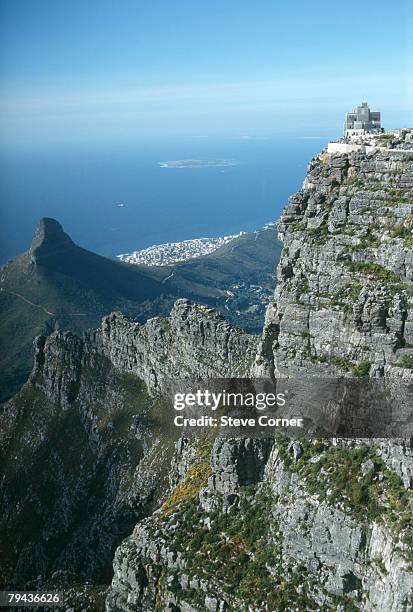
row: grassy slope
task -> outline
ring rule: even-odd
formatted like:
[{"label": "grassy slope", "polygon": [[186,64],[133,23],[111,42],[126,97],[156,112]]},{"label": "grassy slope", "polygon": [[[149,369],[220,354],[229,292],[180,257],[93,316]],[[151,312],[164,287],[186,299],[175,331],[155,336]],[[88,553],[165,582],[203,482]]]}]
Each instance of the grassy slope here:
[{"label": "grassy slope", "polygon": [[204,288],[206,293],[213,287],[223,290],[228,282],[233,282],[233,279],[241,279],[245,282],[256,283],[260,280],[268,281],[267,275],[270,274],[272,284],[274,279],[274,267],[278,260],[282,245],[276,239],[276,234],[275,230],[270,229],[249,233],[238,238],[211,254],[171,266],[150,268],[158,278],[165,277],[174,272],[174,277],[168,282],[168,286],[183,286],[187,284],[189,288],[195,283]]}]

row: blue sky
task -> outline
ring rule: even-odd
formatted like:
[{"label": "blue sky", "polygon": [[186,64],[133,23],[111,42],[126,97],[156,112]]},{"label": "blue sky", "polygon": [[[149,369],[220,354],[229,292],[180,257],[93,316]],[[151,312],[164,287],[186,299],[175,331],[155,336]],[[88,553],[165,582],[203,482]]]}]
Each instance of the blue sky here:
[{"label": "blue sky", "polygon": [[0,134],[5,145],[39,147],[50,145],[146,141],[152,139],[188,137],[271,137],[278,134],[314,136],[331,134],[340,129],[344,112],[367,99],[375,110],[381,110],[387,128],[413,124],[413,3],[409,0],[346,4],[332,1],[224,0],[204,2],[193,0],[69,0],[0,0]]}]

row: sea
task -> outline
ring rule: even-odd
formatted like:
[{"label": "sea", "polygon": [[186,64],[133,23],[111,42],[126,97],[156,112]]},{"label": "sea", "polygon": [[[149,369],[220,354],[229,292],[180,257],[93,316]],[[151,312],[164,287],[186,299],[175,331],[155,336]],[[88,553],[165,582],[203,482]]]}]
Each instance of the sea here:
[{"label": "sea", "polygon": [[[301,187],[309,160],[327,144],[328,137],[214,139],[205,138],[140,145],[105,146],[58,149],[0,151],[0,259],[2,263],[27,249],[31,242],[39,218],[46,217],[56,218],[76,243],[88,249],[110,257],[155,245],[200,237],[214,237],[254,230],[278,219],[290,195]],[[235,160],[235,166],[161,167],[160,162],[186,160]]]}]

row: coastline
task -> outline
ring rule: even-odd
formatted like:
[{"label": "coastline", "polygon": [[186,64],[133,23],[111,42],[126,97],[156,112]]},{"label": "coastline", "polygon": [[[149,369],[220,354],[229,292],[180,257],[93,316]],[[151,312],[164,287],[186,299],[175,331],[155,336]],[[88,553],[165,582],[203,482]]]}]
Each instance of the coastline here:
[{"label": "coastline", "polygon": [[196,238],[175,242],[171,242],[150,246],[143,249],[117,255],[116,258],[122,261],[136,265],[159,266],[166,266],[186,261],[211,254],[222,247],[245,235],[268,230],[275,226],[275,222],[268,222],[263,227],[251,232],[241,231],[236,234],[214,237],[206,237]]}]

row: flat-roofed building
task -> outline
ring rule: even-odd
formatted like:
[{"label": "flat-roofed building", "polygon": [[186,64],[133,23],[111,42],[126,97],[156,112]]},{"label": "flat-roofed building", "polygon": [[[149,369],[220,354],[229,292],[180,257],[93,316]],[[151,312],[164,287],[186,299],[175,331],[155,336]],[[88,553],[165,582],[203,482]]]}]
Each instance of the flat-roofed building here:
[{"label": "flat-roofed building", "polygon": [[352,112],[346,114],[346,117],[344,125],[344,137],[360,136],[369,133],[382,133],[380,112],[371,112],[367,102],[363,102],[360,106],[355,107]]}]

